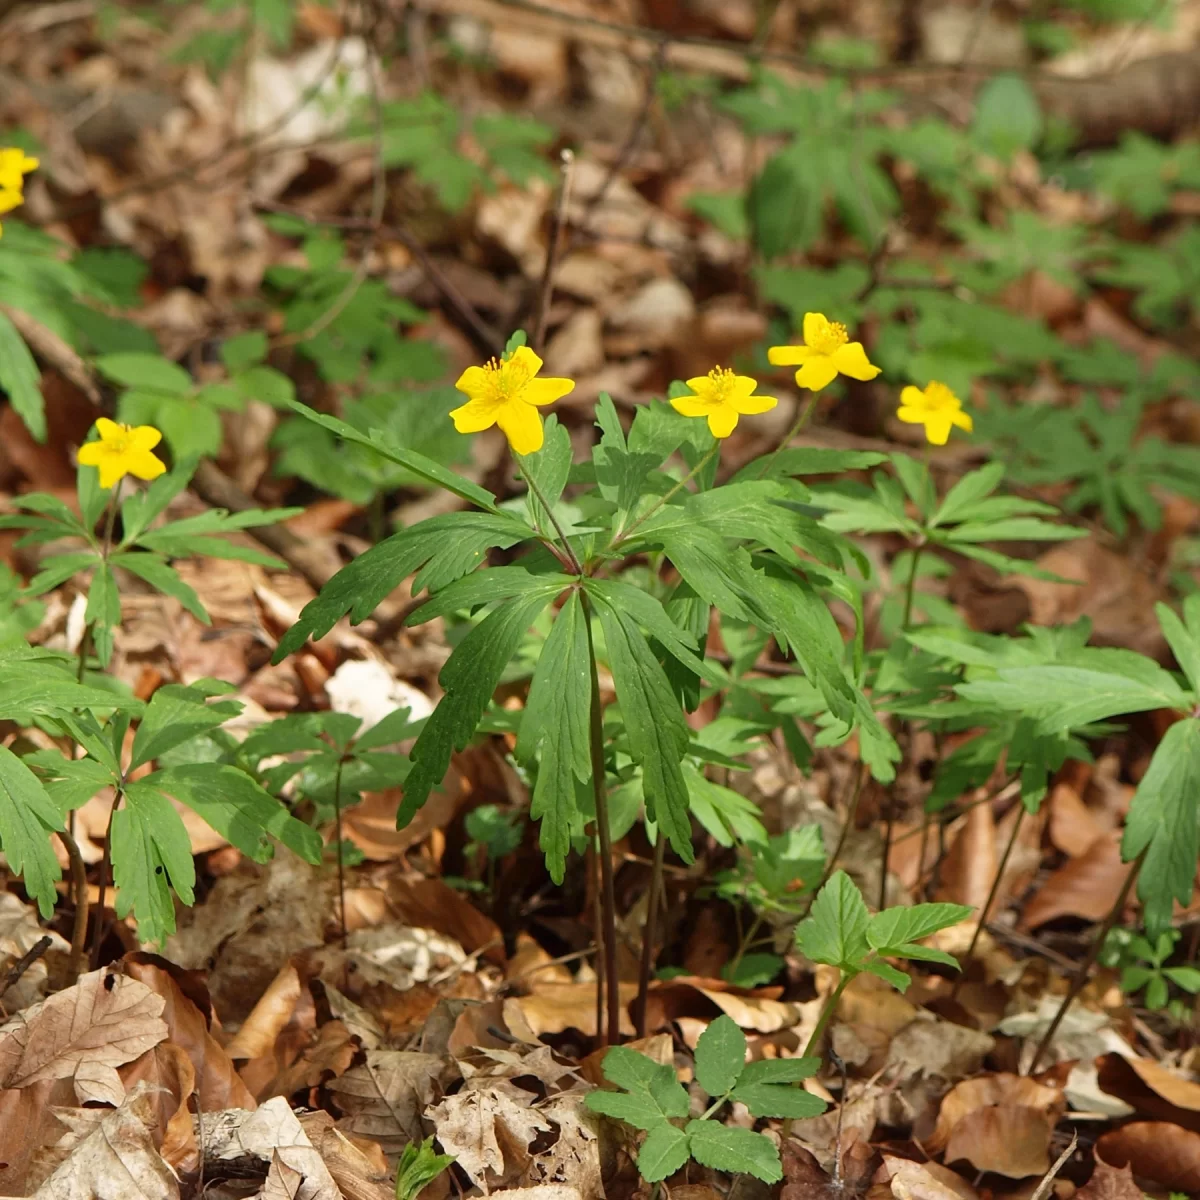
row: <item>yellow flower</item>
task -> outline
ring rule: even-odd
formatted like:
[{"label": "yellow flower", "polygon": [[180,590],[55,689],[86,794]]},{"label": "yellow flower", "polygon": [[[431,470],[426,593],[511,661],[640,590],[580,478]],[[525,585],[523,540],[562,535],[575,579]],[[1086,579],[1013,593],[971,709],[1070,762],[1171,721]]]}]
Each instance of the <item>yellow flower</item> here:
[{"label": "yellow flower", "polygon": [[534,379],[543,364],[542,359],[527,346],[521,346],[505,361],[492,360],[483,367],[473,366],[466,369],[454,386],[469,397],[470,402],[450,412],[457,431],[464,434],[479,432],[498,424],[516,454],[531,455],[542,447],[544,438],[542,420],[536,407],[550,404],[571,392],[575,385],[573,380],[562,378]]},{"label": "yellow flower", "polygon": [[23,176],[39,167],[39,160],[25,155],[22,150],[14,148],[0,149],[0,190],[14,191],[20,194],[23,189]]},{"label": "yellow flower", "polygon": [[774,397],[756,396],[752,394],[758,385],[754,379],[737,375],[730,369],[715,367],[705,376],[691,378],[685,382],[695,395],[674,398],[670,402],[673,408],[686,417],[706,417],[710,431],[717,439],[727,438],[738,424],[739,416],[764,413],[774,408],[778,402]]},{"label": "yellow flower", "polygon": [[923,425],[927,439],[930,443],[941,446],[947,443],[952,425],[970,433],[973,429],[972,417],[963,411],[961,402],[946,385],[937,381],[931,381],[923,391],[911,385],[902,390],[897,416],[902,422]]},{"label": "yellow flower", "polygon": [[153,480],[165,472],[165,465],[151,452],[162,438],[161,432],[152,426],[132,427],[114,422],[106,418],[99,418],[95,424],[100,439],[83,444],[78,453],[78,463],[99,468],[99,485],[105,489],[111,488],[128,473],[142,480]]},{"label": "yellow flower", "polygon": [[821,313],[806,313],[803,323],[804,346],[772,346],[767,353],[770,363],[779,366],[800,366],[794,377],[800,386],[815,391],[821,390],[841,374],[862,381],[873,380],[881,370],[870,363],[861,342],[849,342],[845,324],[828,321]]}]

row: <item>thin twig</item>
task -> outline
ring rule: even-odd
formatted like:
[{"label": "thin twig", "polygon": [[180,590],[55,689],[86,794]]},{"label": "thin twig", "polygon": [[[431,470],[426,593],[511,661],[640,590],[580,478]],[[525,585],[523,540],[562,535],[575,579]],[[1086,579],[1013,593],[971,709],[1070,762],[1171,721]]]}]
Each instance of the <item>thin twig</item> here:
[{"label": "thin twig", "polygon": [[1073,1131],[1070,1143],[1042,1178],[1029,1200],[1044,1200],[1047,1195],[1054,1180],[1075,1150],[1078,1143],[1078,1131]]},{"label": "thin twig", "polygon": [[8,970],[0,981],[0,998],[2,998],[11,987],[15,985],[31,966],[47,952],[53,944],[53,940],[49,935],[44,935]]},{"label": "thin twig", "polygon": [[538,303],[530,343],[533,349],[539,353],[544,350],[544,338],[553,291],[554,277],[563,242],[573,177],[574,155],[570,149],[564,149],[561,153],[559,194],[539,294]]}]

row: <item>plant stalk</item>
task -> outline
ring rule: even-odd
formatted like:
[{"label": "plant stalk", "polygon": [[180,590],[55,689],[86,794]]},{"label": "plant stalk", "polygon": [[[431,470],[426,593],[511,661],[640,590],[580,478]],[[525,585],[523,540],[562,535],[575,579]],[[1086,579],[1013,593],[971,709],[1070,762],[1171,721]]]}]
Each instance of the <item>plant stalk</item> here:
[{"label": "plant stalk", "polygon": [[620,995],[616,959],[616,914],[611,832],[605,777],[603,729],[598,667],[591,627],[591,606],[586,593],[581,590],[590,666],[591,703],[590,720],[590,743],[593,790],[599,848],[600,897],[602,906],[606,1001],[606,1030],[601,1044],[614,1045],[619,1042]]},{"label": "plant stalk", "polygon": [[818,392],[811,392],[794,423],[782,440],[764,461],[758,473],[757,478],[762,479],[767,475],[781,451],[789,445],[807,423],[814,408],[818,396]]},{"label": "plant stalk", "polygon": [[808,1057],[814,1055],[819,1047],[820,1040],[832,1017],[843,992],[854,976],[843,972],[837,986],[827,1001],[820,1015],[817,1023],[804,1050],[804,1056]]},{"label": "plant stalk", "polygon": [[[532,475],[526,471],[518,455],[517,460],[518,470],[547,515],[562,544],[562,548],[566,556],[565,565],[569,565],[576,575],[583,575],[583,568],[553,510]],[[552,542],[549,548],[554,549]]]},{"label": "plant stalk", "polygon": [[336,853],[339,903],[340,941],[343,954],[343,969],[349,971],[347,956],[348,949],[348,938],[345,902],[346,895],[345,882],[342,811],[341,797],[344,756],[340,756],[335,771],[334,794]]},{"label": "plant stalk", "polygon": [[923,544],[919,544],[913,547],[911,565],[906,585],[902,625],[902,630],[908,630],[910,623],[914,599],[915,582],[917,577],[920,559],[923,549]]},{"label": "plant stalk", "polygon": [[111,848],[112,828],[116,812],[123,797],[123,792],[119,787],[115,792],[105,832],[102,859],[100,864],[95,926],[90,956],[90,967],[93,971],[99,968],[99,960],[106,928],[105,909],[106,887],[111,864]]},{"label": "plant stalk", "polygon": [[648,990],[656,952],[657,922],[660,895],[663,889],[664,865],[666,838],[663,830],[658,828],[651,879],[639,972],[638,990],[634,1011],[634,1024],[639,1038],[646,1037],[646,1014]]},{"label": "plant stalk", "polygon": [[1080,963],[1070,987],[1060,1007],[1037,1047],[1029,1069],[1030,1076],[1036,1072],[1071,1004],[1085,986],[1091,968],[1097,960],[1107,936],[1120,917],[1146,854],[1145,848],[1132,862],[1117,898],[1092,944],[1084,960]]},{"label": "plant stalk", "polygon": [[608,548],[612,550],[630,537],[636,529],[662,508],[698,474],[719,451],[720,443],[716,442],[689,471],[686,475],[677,482],[644,513],[626,528],[618,533]]},{"label": "plant stalk", "polygon": [[86,869],[76,841],[70,833],[59,829],[57,835],[67,854],[70,866],[72,892],[75,908],[67,973],[69,984],[76,982],[82,970],[86,946],[89,912],[88,887]]}]

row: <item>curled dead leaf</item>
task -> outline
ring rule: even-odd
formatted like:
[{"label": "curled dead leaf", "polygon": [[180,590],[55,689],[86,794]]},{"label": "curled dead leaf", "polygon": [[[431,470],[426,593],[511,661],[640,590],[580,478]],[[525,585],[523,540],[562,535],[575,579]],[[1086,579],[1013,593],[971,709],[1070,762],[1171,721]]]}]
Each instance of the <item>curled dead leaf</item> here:
[{"label": "curled dead leaf", "polygon": [[1097,1156],[1094,1169],[1088,1183],[1076,1193],[1075,1200],[1144,1200],[1144,1192],[1134,1181],[1132,1170],[1128,1165],[1117,1168],[1106,1163]]},{"label": "curled dead leaf", "polygon": [[1139,1113],[1200,1133],[1200,1084],[1150,1059],[1107,1054],[1097,1060],[1099,1086],[1107,1093],[1118,1097]]},{"label": "curled dead leaf", "polygon": [[1115,1167],[1130,1166],[1134,1175],[1168,1189],[1191,1194],[1200,1194],[1200,1134],[1166,1122],[1133,1122],[1104,1134],[1097,1142],[1096,1151],[1098,1158]]},{"label": "curled dead leaf", "polygon": [[1018,926],[1023,930],[1030,930],[1063,915],[1077,916],[1089,920],[1099,920],[1108,913],[1129,869],[1129,864],[1122,862],[1120,850],[1121,831],[1113,831],[1098,836],[1082,854],[1069,860],[1050,875],[1026,905]]}]

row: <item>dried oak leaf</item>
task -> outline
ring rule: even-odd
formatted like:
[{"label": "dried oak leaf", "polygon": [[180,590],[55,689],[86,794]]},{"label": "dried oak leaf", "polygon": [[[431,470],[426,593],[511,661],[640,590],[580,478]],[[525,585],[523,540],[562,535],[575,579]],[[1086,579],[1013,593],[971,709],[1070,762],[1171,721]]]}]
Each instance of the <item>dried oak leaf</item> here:
[{"label": "dried oak leaf", "polygon": [[485,1088],[461,1091],[426,1109],[425,1115],[434,1125],[438,1139],[446,1153],[451,1154],[476,1185],[488,1192],[492,1187],[516,1183],[526,1174],[530,1160],[530,1147],[540,1133],[550,1132],[551,1126],[531,1103],[533,1096],[505,1081],[500,1081]]},{"label": "dried oak leaf", "polygon": [[328,1085],[335,1105],[346,1116],[338,1125],[344,1132],[377,1141],[390,1159],[396,1158],[410,1140],[422,1138],[421,1113],[437,1094],[457,1076],[456,1066],[439,1057],[414,1051],[377,1050],[367,1052],[363,1063],[348,1070]]},{"label": "dried oak leaf", "polygon": [[1097,1157],[1094,1170],[1087,1184],[1076,1193],[1075,1200],[1144,1200],[1144,1194],[1134,1181],[1132,1172],[1129,1166],[1113,1167]]},{"label": "dried oak leaf", "polygon": [[1136,1176],[1153,1182],[1165,1188],[1190,1194],[1200,1194],[1200,1134],[1166,1122],[1134,1122],[1104,1134],[1096,1144],[1096,1157],[1114,1166],[1128,1165]]},{"label": "dried oak leaf", "polygon": [[118,1196],[125,1200],[179,1200],[180,1193],[176,1177],[154,1147],[155,1114],[149,1087],[144,1084],[137,1086],[119,1108],[102,1116],[99,1121],[88,1120],[89,1130],[73,1145],[65,1158],[33,1194],[33,1200],[94,1200],[98,1197]]},{"label": "dried oak leaf", "polygon": [[84,974],[77,983],[20,1013],[0,1029],[0,1087],[19,1088],[44,1079],[72,1078],[79,1103],[98,1102],[119,1106],[125,1098],[125,1090],[116,1068],[142,1055],[167,1037],[169,1029],[162,1017],[165,1000],[140,981],[106,970]]},{"label": "dried oak leaf", "polygon": [[335,1127],[333,1119],[326,1111],[298,1114],[301,1127],[319,1153],[345,1200],[392,1200],[395,1194],[394,1186],[388,1186],[390,1171],[387,1160],[378,1144],[368,1140],[351,1138]]}]

